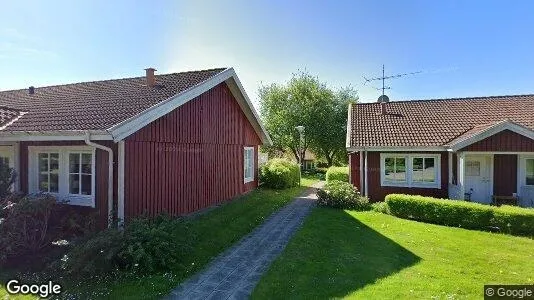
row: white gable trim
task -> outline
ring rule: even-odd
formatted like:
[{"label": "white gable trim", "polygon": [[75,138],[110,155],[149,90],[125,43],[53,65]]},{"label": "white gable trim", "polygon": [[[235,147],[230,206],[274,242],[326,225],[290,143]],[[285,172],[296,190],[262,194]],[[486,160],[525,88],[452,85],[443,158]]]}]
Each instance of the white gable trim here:
[{"label": "white gable trim", "polygon": [[505,130],[509,130],[516,133],[524,136],[530,139],[534,139],[534,131],[508,120],[498,123],[485,129],[474,135],[465,139],[456,142],[456,143],[449,145],[450,151],[457,151],[465,147],[487,138]]},{"label": "white gable trim", "polygon": [[192,87],[178,94],[147,109],[141,113],[111,127],[108,130],[113,137],[115,142],[122,140],[154,121],[202,94],[221,83],[226,82],[231,90],[250,123],[252,124],[258,135],[264,144],[271,146],[272,142],[269,136],[244,90],[233,68],[229,68],[219,73],[211,78]]},{"label": "white gable trim", "polygon": [[350,148],[351,136],[352,128],[351,123],[352,117],[352,103],[349,103],[348,110],[347,123],[346,142],[346,148],[348,149]]}]

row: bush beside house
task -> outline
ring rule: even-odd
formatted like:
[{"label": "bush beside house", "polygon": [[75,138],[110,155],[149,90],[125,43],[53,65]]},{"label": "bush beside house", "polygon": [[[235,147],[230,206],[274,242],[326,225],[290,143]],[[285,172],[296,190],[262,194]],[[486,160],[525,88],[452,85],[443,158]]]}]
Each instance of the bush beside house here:
[{"label": "bush beside house", "polygon": [[354,186],[346,182],[336,180],[332,180],[327,182],[323,188],[317,191],[318,201],[318,205],[320,206],[344,209],[359,210],[365,210],[369,208],[369,202],[367,198],[362,196]]},{"label": "bush beside house", "polygon": [[283,189],[298,186],[300,182],[300,170],[299,165],[286,159],[275,158],[270,160],[266,164],[262,165],[259,171],[260,184],[263,186],[276,189]]},{"label": "bush beside house", "polygon": [[442,225],[472,229],[496,231],[517,235],[534,236],[534,209],[505,206],[499,207],[469,202],[412,195],[398,194],[391,194],[386,196],[386,202],[390,213],[398,217]]},{"label": "bush beside house", "polygon": [[329,167],[326,173],[326,182],[335,181],[333,180],[338,181],[349,182],[349,168],[347,167]]}]

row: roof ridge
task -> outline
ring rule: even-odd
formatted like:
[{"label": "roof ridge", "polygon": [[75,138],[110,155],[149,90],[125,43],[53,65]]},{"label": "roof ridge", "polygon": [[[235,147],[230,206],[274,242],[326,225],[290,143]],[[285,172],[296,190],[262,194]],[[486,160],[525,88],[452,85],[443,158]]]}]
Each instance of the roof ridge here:
[{"label": "roof ridge", "polygon": [[[137,76],[135,77],[129,77],[117,78],[97,80],[85,81],[75,82],[71,83],[59,84],[44,86],[35,87],[35,89],[51,88],[58,87],[65,87],[80,84],[100,83],[114,81],[118,81],[138,79],[145,78],[145,76]],[[226,67],[214,68],[198,70],[193,70],[180,72],[176,72],[160,74],[155,74],[156,78],[162,76],[163,76],[192,73],[204,72],[220,70],[221,72],[229,68]],[[27,91],[27,88],[21,88],[23,89],[0,90],[0,93],[8,92]]]},{"label": "roof ridge", "polygon": [[[486,100],[503,98],[518,97],[534,97],[534,93],[529,94],[521,94],[499,95],[482,96],[466,97],[444,98],[422,99],[403,100],[393,101],[388,102],[390,103],[402,103],[425,102],[432,102],[449,101],[472,100]],[[375,105],[380,104],[379,102],[359,102],[355,105]]]}]

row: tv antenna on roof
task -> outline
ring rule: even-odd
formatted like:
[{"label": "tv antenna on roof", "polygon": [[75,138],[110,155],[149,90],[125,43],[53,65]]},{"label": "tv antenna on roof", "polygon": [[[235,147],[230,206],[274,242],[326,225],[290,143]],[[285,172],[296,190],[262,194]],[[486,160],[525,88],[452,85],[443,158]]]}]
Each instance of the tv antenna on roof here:
[{"label": "tv antenna on roof", "polygon": [[382,71],[382,75],[381,77],[369,78],[363,77],[365,81],[364,85],[373,81],[381,80],[382,82],[382,87],[380,88],[376,88],[374,89],[381,90],[382,90],[382,94],[379,98],[379,102],[383,102],[381,101],[388,102],[389,98],[385,95],[385,90],[387,89],[391,89],[391,87],[387,86],[385,86],[385,80],[387,79],[391,79],[398,78],[406,76],[411,75],[422,73],[422,71],[392,75],[388,76],[385,76],[385,67],[383,64]]}]

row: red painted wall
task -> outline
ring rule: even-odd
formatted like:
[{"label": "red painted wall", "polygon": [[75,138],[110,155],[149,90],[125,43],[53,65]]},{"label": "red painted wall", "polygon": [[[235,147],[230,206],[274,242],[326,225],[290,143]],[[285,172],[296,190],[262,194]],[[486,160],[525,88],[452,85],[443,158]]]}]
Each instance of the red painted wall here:
[{"label": "red painted wall", "polygon": [[[98,223],[99,227],[104,228],[107,226],[108,204],[108,154],[105,150],[96,149],[95,166],[95,209],[82,206],[72,206],[82,211],[98,212]],[[66,146],[87,145],[82,141],[49,141],[29,142],[20,142],[20,174],[19,172],[21,192],[28,193],[28,146]],[[105,146],[112,148],[114,155],[114,161],[117,162],[117,145],[111,141],[94,141]],[[117,200],[117,173],[115,167],[114,172],[114,186],[113,191],[114,199]]]},{"label": "red painted wall", "polygon": [[397,187],[382,187],[380,179],[380,152],[367,152],[368,172],[368,195],[371,201],[383,201],[386,195],[394,193],[399,193],[428,196],[442,198],[448,198],[448,152],[441,152],[441,156],[440,160],[441,166],[441,188],[419,188]]},{"label": "red painted wall", "polygon": [[494,195],[505,196],[512,196],[512,194],[517,192],[517,155],[494,154]]},{"label": "red painted wall", "polygon": [[528,138],[522,135],[516,133],[509,130],[505,130],[494,135],[475,143],[464,148],[458,151],[503,151],[526,152],[534,152],[534,140]]},{"label": "red painted wall", "polygon": [[185,214],[229,200],[258,186],[257,165],[255,165],[255,180],[247,184],[243,184],[243,151],[245,146],[253,146],[257,163],[258,147],[261,141],[226,85],[223,83],[210,90],[143,128],[125,140],[125,216],[129,217],[144,214],[153,215],[164,212],[174,215]]}]

